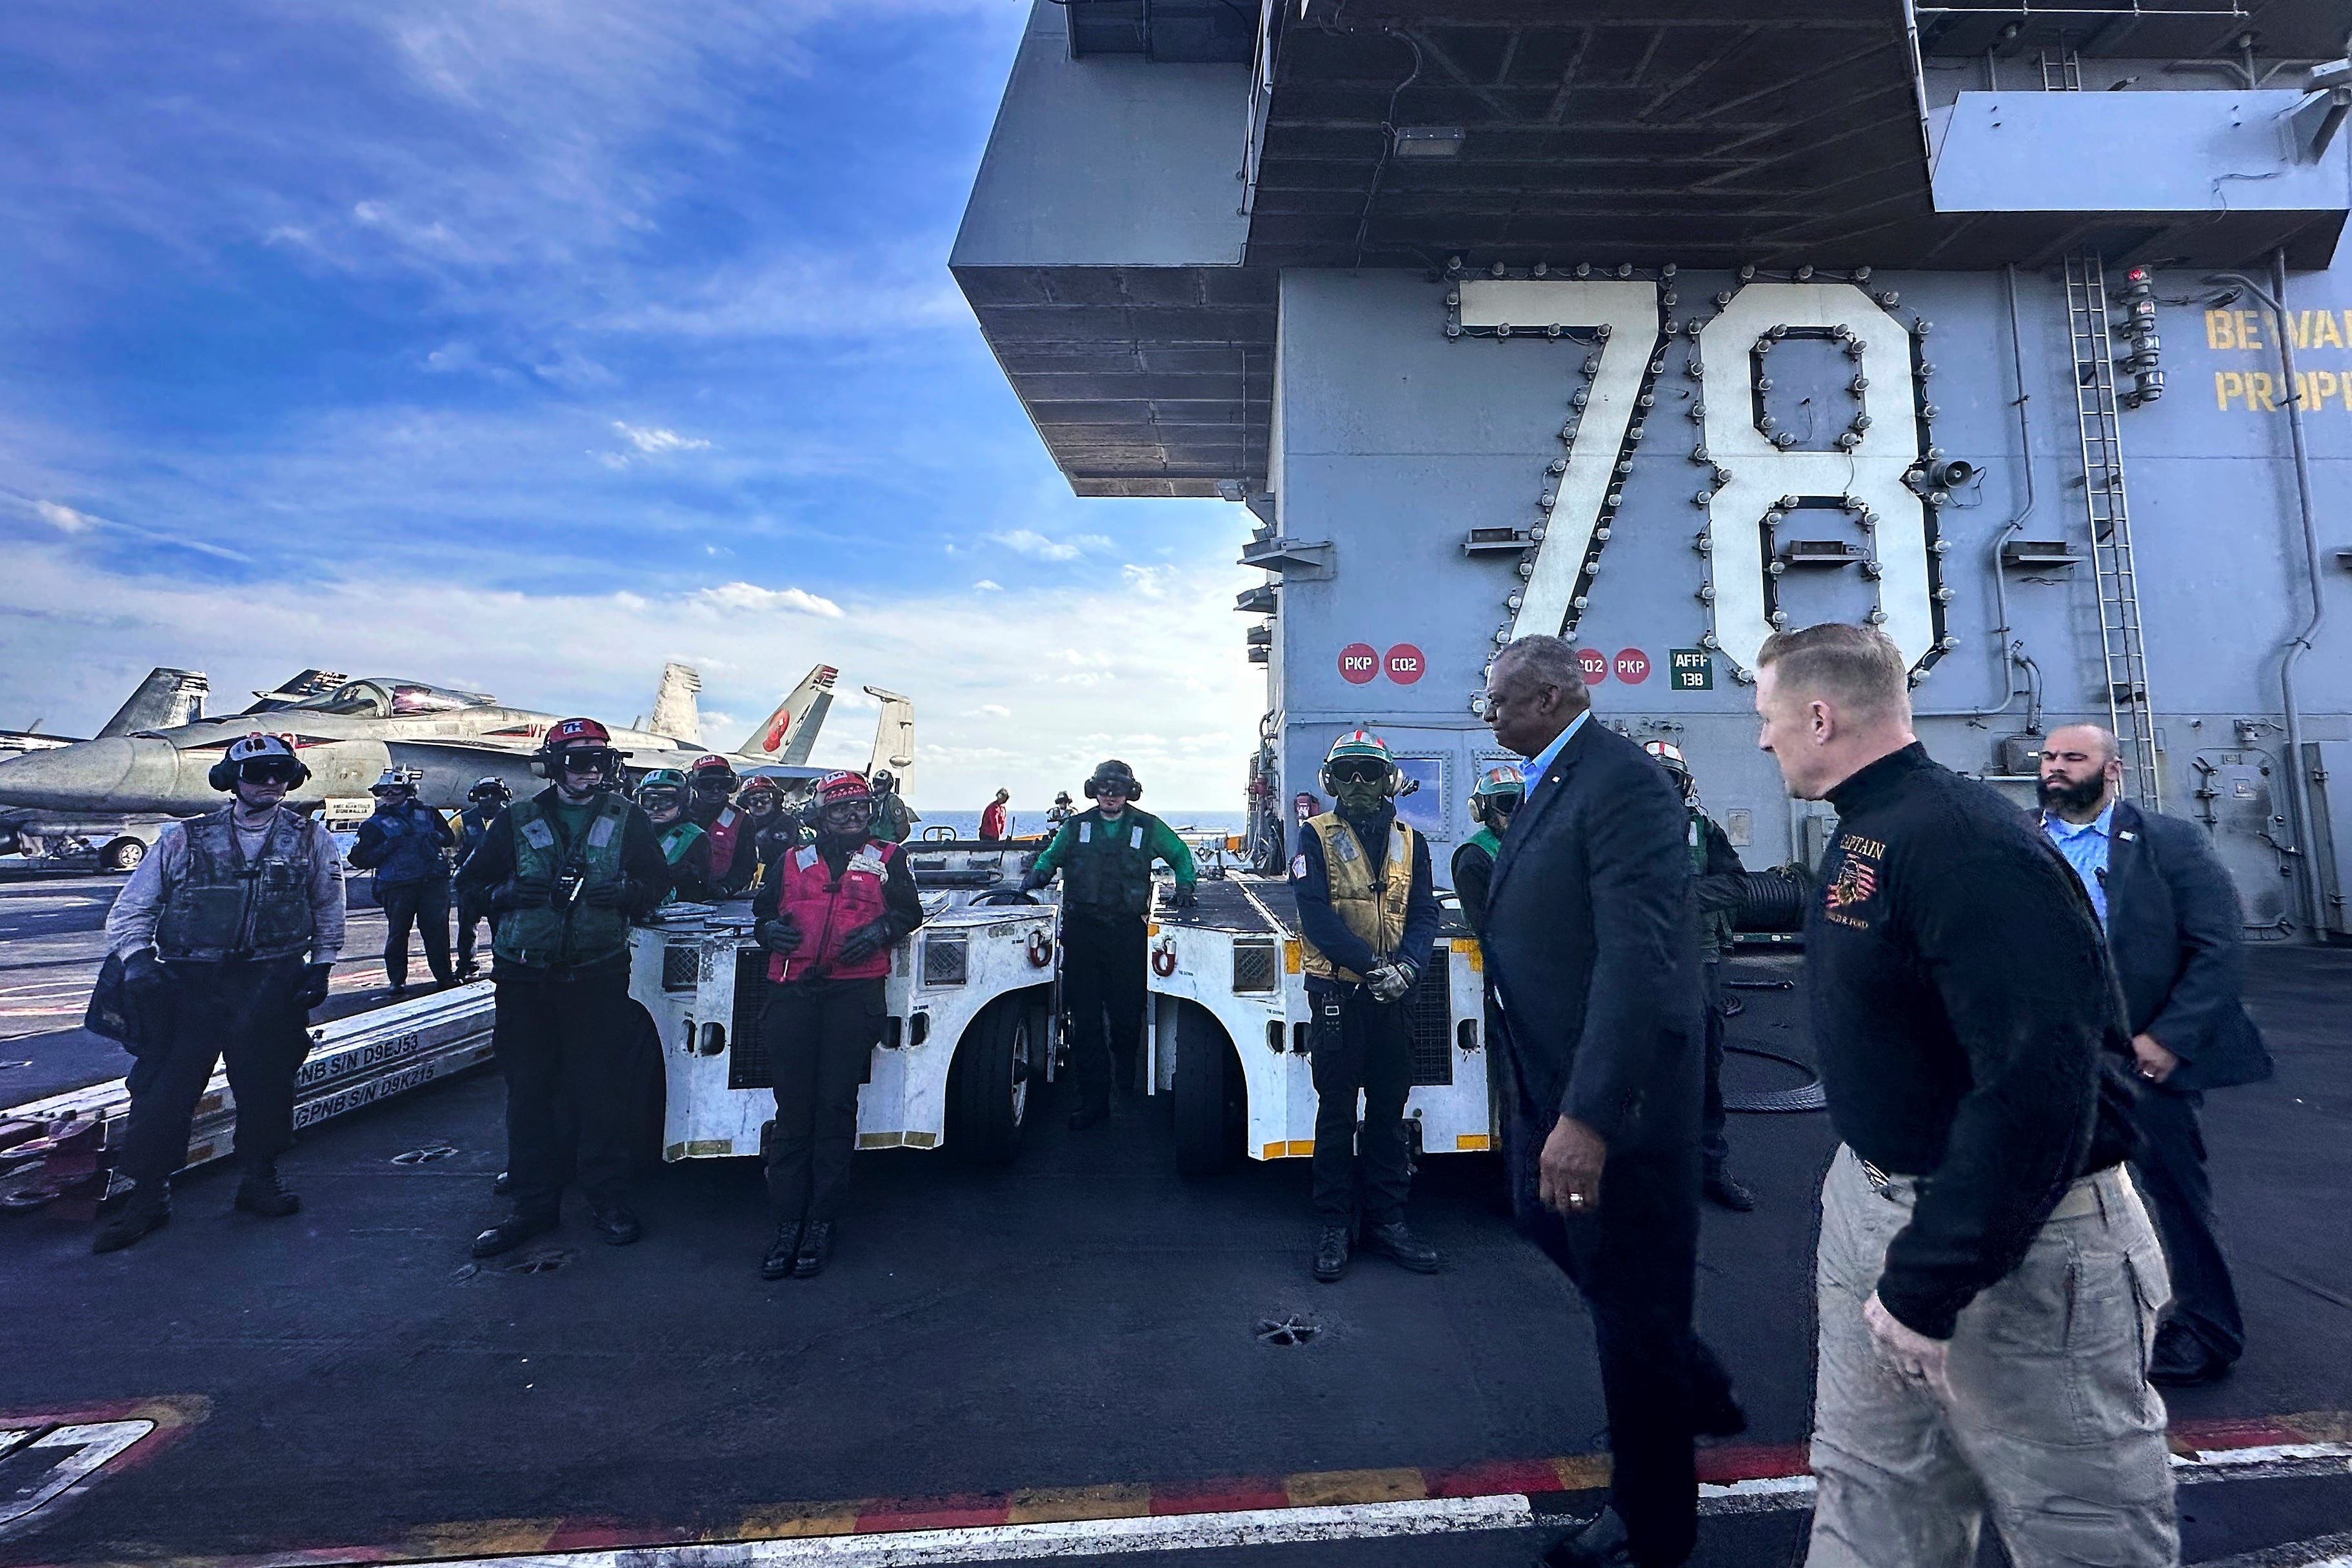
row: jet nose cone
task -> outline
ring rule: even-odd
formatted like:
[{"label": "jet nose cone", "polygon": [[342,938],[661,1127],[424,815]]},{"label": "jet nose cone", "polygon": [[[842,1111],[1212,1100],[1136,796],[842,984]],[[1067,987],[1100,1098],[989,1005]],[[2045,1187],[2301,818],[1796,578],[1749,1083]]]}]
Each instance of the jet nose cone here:
[{"label": "jet nose cone", "polygon": [[0,804],[56,810],[107,810],[126,795],[170,796],[177,772],[175,750],[168,741],[150,738],[107,738],[26,754],[0,763]]}]

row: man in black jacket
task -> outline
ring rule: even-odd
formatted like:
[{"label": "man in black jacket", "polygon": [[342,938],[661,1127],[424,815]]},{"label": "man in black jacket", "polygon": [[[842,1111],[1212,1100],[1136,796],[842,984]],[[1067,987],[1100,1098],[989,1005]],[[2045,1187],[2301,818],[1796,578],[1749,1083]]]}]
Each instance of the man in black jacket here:
[{"label": "man in black jacket", "polygon": [[2133,1167],[2161,1235],[2173,1286],[2173,1301],[2158,1336],[2148,1376],[2158,1385],[2192,1385],[2225,1376],[2243,1350],[2243,1325],[2224,1254],[2218,1240],[2199,1117],[2204,1090],[2266,1080],[2273,1068],[2259,1033],[2241,1007],[2242,915],[2233,885],[2199,824],[2141,810],[2118,797],[2122,770],[2116,736],[2100,726],[2066,726],[2049,734],[2040,757],[2043,829],[2075,870],[2106,931],[2110,956],[2123,989],[2139,1085],[2135,1117],[2141,1139]]},{"label": "man in black jacket", "polygon": [[1549,1563],[1673,1565],[1686,1560],[1696,1541],[1695,1435],[1728,1435],[1745,1427],[1724,1370],[1692,1329],[1697,1223],[1701,1024],[1696,956],[1685,928],[1690,881],[1684,807],[1664,774],[1633,741],[1592,721],[1573,647],[1559,638],[1532,635],[1507,646],[1490,667],[1484,714],[1501,744],[1528,758],[1526,798],[1501,844],[1487,892],[1484,948],[1504,1024],[1506,1140],[1515,1211],[1523,1228],[1579,1287],[1593,1314],[1614,1465],[1610,1505],[1551,1550]]},{"label": "man in black jacket", "polygon": [[1972,1564],[1988,1509],[2015,1562],[2158,1568],[2179,1561],[2164,1406],[2145,1378],[2145,1350],[2167,1291],[2161,1249],[2122,1164],[2131,1144],[2126,1036],[2095,915],[2062,857],[2002,796],[1931,762],[1911,731],[1906,656],[1876,628],[1830,623],[1769,636],[1758,655],[1759,746],[1773,754],[1793,795],[1830,801],[1840,818],[1810,903],[1805,941],[1812,1037],[1840,1147],[1824,1183],[1817,1272],[1818,1352],[1811,1464],[1819,1483],[1808,1560],[1811,1568]]}]

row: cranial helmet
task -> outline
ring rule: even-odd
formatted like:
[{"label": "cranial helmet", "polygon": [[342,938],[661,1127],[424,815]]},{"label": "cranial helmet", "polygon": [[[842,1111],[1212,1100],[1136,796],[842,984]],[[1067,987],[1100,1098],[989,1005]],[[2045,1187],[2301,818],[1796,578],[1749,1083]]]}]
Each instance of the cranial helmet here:
[{"label": "cranial helmet", "polygon": [[693,788],[700,789],[719,782],[730,790],[735,787],[738,778],[731,765],[724,758],[713,753],[698,758],[690,767],[689,775]]},{"label": "cranial helmet", "polygon": [[1685,755],[1678,747],[1667,742],[1653,739],[1643,743],[1643,749],[1664,768],[1682,793],[1687,798],[1692,792],[1694,781]]},{"label": "cranial helmet", "polygon": [[1525,781],[1518,768],[1507,765],[1497,765],[1484,769],[1471,792],[1471,807],[1474,816],[1483,822],[1489,822],[1495,813],[1515,811],[1525,797]]},{"label": "cranial helmet", "polygon": [[207,781],[215,791],[229,792],[250,765],[273,765],[280,768],[290,768],[294,775],[289,788],[307,781],[311,776],[308,767],[301,763],[289,742],[279,736],[253,732],[229,744],[222,759],[208,769]]},{"label": "cranial helmet", "polygon": [[501,779],[492,777],[485,777],[475,783],[468,790],[468,800],[473,802],[494,801],[503,806],[511,800],[512,791]]},{"label": "cranial helmet", "polygon": [[1384,772],[1383,793],[1391,798],[1399,792],[1400,772],[1384,740],[1360,728],[1339,737],[1328,752],[1321,771],[1321,780],[1326,789],[1338,794],[1336,770],[1343,764],[1350,761],[1377,763]]},{"label": "cranial helmet", "polygon": [[604,789],[615,789],[620,785],[622,760],[627,754],[612,747],[610,733],[600,722],[585,717],[570,717],[560,721],[547,731],[539,750],[530,757],[531,772],[539,778],[558,779],[561,770],[552,760],[557,752],[574,749],[592,748],[599,751]]},{"label": "cranial helmet", "polygon": [[425,777],[421,769],[394,764],[385,768],[370,789],[371,794],[381,794],[393,790],[413,790],[421,784]]},{"label": "cranial helmet", "polygon": [[865,777],[853,771],[843,770],[826,774],[816,780],[813,792],[815,805],[820,812],[836,804],[852,803],[870,806],[873,797],[872,789]]},{"label": "cranial helmet", "polygon": [[1142,790],[1141,784],[1127,763],[1115,758],[1106,760],[1097,768],[1082,788],[1090,799],[1108,785],[1123,785],[1126,800],[1139,800]]},{"label": "cranial helmet", "polygon": [[637,795],[641,804],[648,793],[668,792],[681,797],[688,787],[688,779],[685,774],[675,768],[658,768],[648,772],[638,783]]}]

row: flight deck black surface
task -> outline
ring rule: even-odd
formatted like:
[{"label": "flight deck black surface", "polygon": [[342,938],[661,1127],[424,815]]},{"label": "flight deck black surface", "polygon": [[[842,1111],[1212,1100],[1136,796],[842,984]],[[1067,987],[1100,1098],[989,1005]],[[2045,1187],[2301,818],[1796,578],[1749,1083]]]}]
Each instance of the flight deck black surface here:
[{"label": "flight deck black surface", "polygon": [[[752,1161],[693,1161],[642,1182],[643,1245],[597,1247],[576,1203],[562,1230],[505,1259],[472,1265],[467,1241],[504,1210],[488,1187],[503,1155],[499,1082],[479,1073],[411,1094],[310,1134],[283,1164],[306,1202],[299,1218],[268,1222],[228,1212],[233,1180],[205,1173],[184,1181],[172,1226],[121,1254],[90,1257],[88,1226],[38,1214],[0,1223],[0,1416],[178,1396],[205,1410],[185,1435],[0,1542],[0,1564],[114,1562],[366,1546],[415,1555],[462,1553],[485,1521],[594,1518],[683,1540],[776,1506],[1407,1467],[1428,1469],[1598,1450],[1601,1411],[1588,1320],[1558,1275],[1495,1212],[1496,1169],[1485,1155],[1428,1158],[1416,1183],[1415,1224],[1447,1257],[1446,1272],[1422,1278],[1369,1259],[1335,1288],[1307,1279],[1307,1162],[1251,1163],[1207,1183],[1176,1178],[1166,1101],[1122,1095],[1107,1127],[1069,1134],[1047,1096],[1011,1170],[971,1170],[943,1152],[862,1153],[835,1265],[814,1282],[758,1280],[768,1228]],[[2352,1406],[2352,1255],[2342,1243],[2352,1198],[2352,1064],[2340,1041],[2350,953],[2260,948],[2252,1004],[2280,1060],[2276,1082],[2213,1095],[2208,1123],[2221,1209],[2244,1291],[2250,1348],[2234,1379],[2169,1396],[2177,1417],[2255,1416]],[[1822,1115],[1736,1116],[1734,1151],[1763,1198],[1755,1215],[1706,1215],[1698,1319],[1737,1378],[1759,1444],[1800,1443],[1808,1417],[1814,1190],[1831,1148]],[[2317,1534],[2352,1515],[2352,1478],[2183,1488],[2190,1562]],[[1118,1557],[1119,1563],[1468,1564],[1525,1563],[1534,1536],[1501,1534]],[[1707,1520],[1700,1563],[1790,1563],[1802,1514]],[[1731,1038],[1807,1060],[1800,990],[1744,990]],[[1735,1056],[1733,1087],[1780,1088],[1788,1070]],[[1294,1315],[1321,1331],[1303,1345],[1260,1341],[1260,1325]],[[1735,977],[1797,976],[1792,960],[1735,960]],[[394,1156],[445,1144],[456,1154],[402,1165]]]}]

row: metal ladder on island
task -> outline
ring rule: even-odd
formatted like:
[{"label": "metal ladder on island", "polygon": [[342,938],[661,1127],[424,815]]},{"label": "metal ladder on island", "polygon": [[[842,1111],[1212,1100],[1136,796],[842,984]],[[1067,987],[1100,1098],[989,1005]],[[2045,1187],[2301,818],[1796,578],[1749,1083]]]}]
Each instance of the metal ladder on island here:
[{"label": "metal ladder on island", "polygon": [[2101,256],[2084,251],[2066,257],[2065,278],[2084,476],[2104,654],[2106,699],[2113,730],[2119,740],[2122,796],[2150,810],[2161,807],[2156,731],[2149,696],[2120,435],[2109,310]]}]

